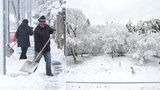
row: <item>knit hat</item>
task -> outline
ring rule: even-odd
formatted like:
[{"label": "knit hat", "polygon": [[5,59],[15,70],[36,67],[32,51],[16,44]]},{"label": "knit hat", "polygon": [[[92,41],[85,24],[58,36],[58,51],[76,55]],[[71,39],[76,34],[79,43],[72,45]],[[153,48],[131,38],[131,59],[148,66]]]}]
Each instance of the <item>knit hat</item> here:
[{"label": "knit hat", "polygon": [[40,23],[40,21],[45,22],[46,20],[45,16],[42,15],[38,20]]},{"label": "knit hat", "polygon": [[26,19],[25,19],[21,22],[28,24],[28,20]]}]

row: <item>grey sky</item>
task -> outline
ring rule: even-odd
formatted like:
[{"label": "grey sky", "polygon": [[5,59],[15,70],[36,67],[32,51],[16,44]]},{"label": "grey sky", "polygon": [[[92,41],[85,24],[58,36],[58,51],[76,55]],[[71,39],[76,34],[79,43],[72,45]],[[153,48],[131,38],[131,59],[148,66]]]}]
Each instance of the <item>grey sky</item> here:
[{"label": "grey sky", "polygon": [[146,20],[156,18],[160,18],[160,0],[67,0],[67,2],[66,6],[70,8],[76,8],[81,9],[86,16],[90,19],[92,25],[93,24],[105,24],[106,21],[113,21],[118,22],[124,24],[128,22],[130,19],[133,22],[137,22],[139,20]]}]

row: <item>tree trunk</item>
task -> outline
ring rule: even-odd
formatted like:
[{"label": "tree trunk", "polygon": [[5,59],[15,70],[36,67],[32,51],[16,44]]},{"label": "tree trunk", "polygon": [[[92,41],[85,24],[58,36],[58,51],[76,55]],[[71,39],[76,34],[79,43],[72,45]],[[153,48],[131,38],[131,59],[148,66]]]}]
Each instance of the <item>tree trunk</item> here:
[{"label": "tree trunk", "polygon": [[77,61],[76,56],[74,51],[70,46],[71,53],[73,57],[75,63],[77,63]]}]

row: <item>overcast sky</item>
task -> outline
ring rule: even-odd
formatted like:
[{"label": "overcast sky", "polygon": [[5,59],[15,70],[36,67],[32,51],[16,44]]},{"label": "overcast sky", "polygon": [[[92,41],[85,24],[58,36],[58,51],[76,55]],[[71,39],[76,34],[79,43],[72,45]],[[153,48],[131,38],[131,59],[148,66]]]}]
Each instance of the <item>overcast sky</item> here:
[{"label": "overcast sky", "polygon": [[67,0],[67,2],[66,6],[70,8],[76,8],[81,9],[86,16],[90,19],[91,23],[91,24],[95,25],[96,24],[105,24],[107,20],[108,22],[113,21],[118,22],[124,24],[128,22],[130,19],[132,22],[136,22],[140,20],[146,20],[156,18],[160,18],[160,0]]}]

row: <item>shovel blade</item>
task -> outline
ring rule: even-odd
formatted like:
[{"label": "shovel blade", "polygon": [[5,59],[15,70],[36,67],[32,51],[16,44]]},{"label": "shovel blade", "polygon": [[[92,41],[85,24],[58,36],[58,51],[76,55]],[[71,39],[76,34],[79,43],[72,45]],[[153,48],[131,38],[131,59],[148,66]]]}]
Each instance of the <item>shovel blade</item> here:
[{"label": "shovel blade", "polygon": [[8,44],[6,47],[6,56],[9,57],[14,53],[14,51]]},{"label": "shovel blade", "polygon": [[28,61],[27,60],[21,68],[20,71],[29,73],[30,74],[34,72],[36,71],[34,70],[36,70],[38,66],[38,62]]}]

